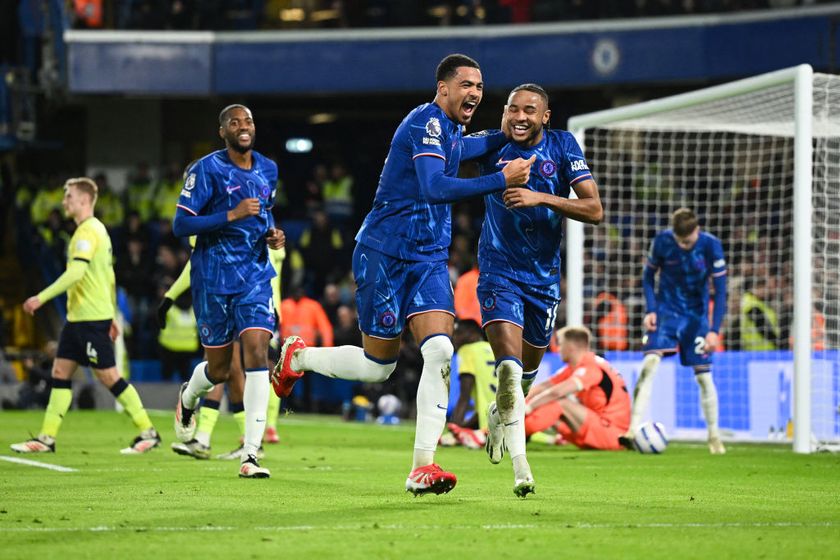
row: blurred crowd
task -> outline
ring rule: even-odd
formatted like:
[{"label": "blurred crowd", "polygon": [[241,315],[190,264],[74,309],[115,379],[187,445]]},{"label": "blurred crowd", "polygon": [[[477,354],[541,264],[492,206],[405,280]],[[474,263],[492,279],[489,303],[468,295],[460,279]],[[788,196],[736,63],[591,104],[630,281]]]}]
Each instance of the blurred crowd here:
[{"label": "blurred crowd", "polygon": [[436,26],[547,22],[715,13],[774,8],[784,8],[821,3],[821,0],[249,0],[72,0],[73,23],[75,27],[157,30],[230,30],[420,26]]}]

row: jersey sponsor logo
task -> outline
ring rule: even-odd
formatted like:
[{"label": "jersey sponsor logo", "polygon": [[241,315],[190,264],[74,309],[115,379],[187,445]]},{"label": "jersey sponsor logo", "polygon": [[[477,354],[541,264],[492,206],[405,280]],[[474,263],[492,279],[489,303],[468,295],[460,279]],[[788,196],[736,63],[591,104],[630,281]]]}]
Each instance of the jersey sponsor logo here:
[{"label": "jersey sponsor logo", "polygon": [[571,164],[571,169],[573,172],[589,170],[588,166],[584,160],[574,160],[570,162]]},{"label": "jersey sponsor logo", "polygon": [[430,136],[436,138],[440,136],[442,131],[439,119],[435,117],[431,117],[425,126],[426,133]]},{"label": "jersey sponsor logo", "polygon": [[500,166],[502,167],[515,160],[506,160],[500,157],[501,158],[497,161],[496,166]]},{"label": "jersey sponsor logo", "polygon": [[236,186],[232,186],[228,185],[227,187],[226,185],[226,191],[228,195],[229,195],[238,190],[242,187],[238,185]]},{"label": "jersey sponsor logo", "polygon": [[555,163],[551,160],[546,160],[541,163],[539,168],[540,172],[543,176],[547,178],[552,176],[556,173],[557,167]]},{"label": "jersey sponsor logo", "polygon": [[76,242],[76,247],[75,247],[77,252],[86,252],[91,250],[91,244],[89,240],[81,239]]},{"label": "jersey sponsor logo", "polygon": [[438,148],[441,144],[439,140],[435,138],[424,137],[422,140],[422,144],[427,145],[438,146]]},{"label": "jersey sponsor logo", "polygon": [[194,173],[190,173],[192,174],[189,174],[186,180],[184,185],[184,189],[188,191],[192,190],[195,186],[196,178],[196,174]]},{"label": "jersey sponsor logo", "polygon": [[383,313],[380,317],[380,321],[381,325],[387,328],[390,328],[394,326],[396,322],[396,317],[394,313],[390,310]]},{"label": "jersey sponsor logo", "polygon": [[725,259],[718,259],[713,262],[713,266],[716,268],[720,268],[725,266],[727,264],[726,263]]},{"label": "jersey sponsor logo", "polygon": [[495,309],[496,303],[495,296],[488,296],[483,300],[481,304],[483,310],[488,311]]}]

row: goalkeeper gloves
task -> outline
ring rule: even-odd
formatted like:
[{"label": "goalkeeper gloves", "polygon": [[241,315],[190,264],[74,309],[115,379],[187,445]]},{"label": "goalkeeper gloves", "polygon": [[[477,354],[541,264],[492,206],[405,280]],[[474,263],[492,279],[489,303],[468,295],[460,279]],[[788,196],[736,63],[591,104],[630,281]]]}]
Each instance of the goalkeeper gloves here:
[{"label": "goalkeeper gloves", "polygon": [[164,297],[157,309],[156,315],[158,324],[161,330],[166,328],[166,318],[168,311],[172,306],[174,302],[170,297]]}]

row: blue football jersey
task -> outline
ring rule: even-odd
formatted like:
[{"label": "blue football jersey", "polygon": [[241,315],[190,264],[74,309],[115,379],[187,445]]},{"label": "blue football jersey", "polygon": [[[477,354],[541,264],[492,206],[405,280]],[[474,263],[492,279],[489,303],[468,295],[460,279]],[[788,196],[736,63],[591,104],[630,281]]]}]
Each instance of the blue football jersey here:
[{"label": "blue football jersey", "polygon": [[278,175],[276,163],[252,150],[252,169],[246,170],[238,167],[229,158],[226,150],[218,150],[201,159],[189,170],[177,206],[194,215],[208,215],[232,210],[245,198],[259,198],[261,206],[259,215],[230,222],[220,229],[198,235],[191,258],[191,282],[193,286],[201,286],[210,293],[238,293],[260,282],[266,282],[276,275],[269,259],[266,235],[274,223],[271,210],[275,200]]},{"label": "blue football jersey", "polygon": [[[478,257],[480,271],[503,276],[519,282],[535,285],[545,285],[560,282],[560,253],[563,225],[563,215],[545,207],[509,209],[505,206],[502,191],[485,196],[485,215],[479,242]],[[541,141],[533,147],[525,148],[511,142],[492,152],[480,160],[482,175],[499,171],[510,161],[520,158],[527,159],[536,154],[527,188],[567,199],[572,186],[592,176],[578,143],[570,132],[559,130],[545,130]]]},{"label": "blue football jersey", "polygon": [[656,294],[656,308],[647,311],[668,312],[702,317],[708,315],[709,285],[709,277],[718,277],[727,274],[726,263],[721,242],[714,235],[701,231],[698,240],[690,251],[683,250],[677,243],[672,230],[668,229],[659,233],[652,242],[647,258],[646,266],[655,271],[659,270],[659,285]]},{"label": "blue football jersey", "polygon": [[457,177],[461,156],[462,126],[450,119],[436,103],[426,103],[412,110],[397,128],[381,173],[373,205],[356,236],[356,241],[396,258],[415,261],[447,260],[451,237],[451,204],[430,204],[423,197],[413,160],[422,157],[436,157],[445,160],[445,176]]}]

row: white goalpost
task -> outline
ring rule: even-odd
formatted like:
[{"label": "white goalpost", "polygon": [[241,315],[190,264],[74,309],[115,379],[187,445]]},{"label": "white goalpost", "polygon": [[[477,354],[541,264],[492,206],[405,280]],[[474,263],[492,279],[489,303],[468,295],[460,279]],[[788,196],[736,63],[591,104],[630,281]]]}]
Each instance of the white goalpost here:
[{"label": "white goalpost", "polygon": [[[599,316],[604,292],[626,310],[627,343],[600,350],[624,350],[611,358],[629,364],[640,359],[643,306],[641,275],[645,252],[655,233],[667,227],[670,214],[682,205],[694,208],[704,229],[722,239],[728,262],[728,309],[722,332],[725,350],[715,357],[714,373],[720,397],[721,427],[731,438],[753,440],[791,439],[796,453],[810,453],[822,445],[840,443],[840,159],[840,77],[814,73],[810,66],[803,65],[667,98],[571,117],[568,127],[583,148],[598,183],[605,210],[605,222],[596,227],[567,220],[566,273],[567,323],[589,325],[598,337],[598,328],[619,315]],[[673,376],[654,397],[654,415],[657,399],[663,401],[659,413],[678,437],[700,437],[703,432],[692,379],[673,365]]]}]

